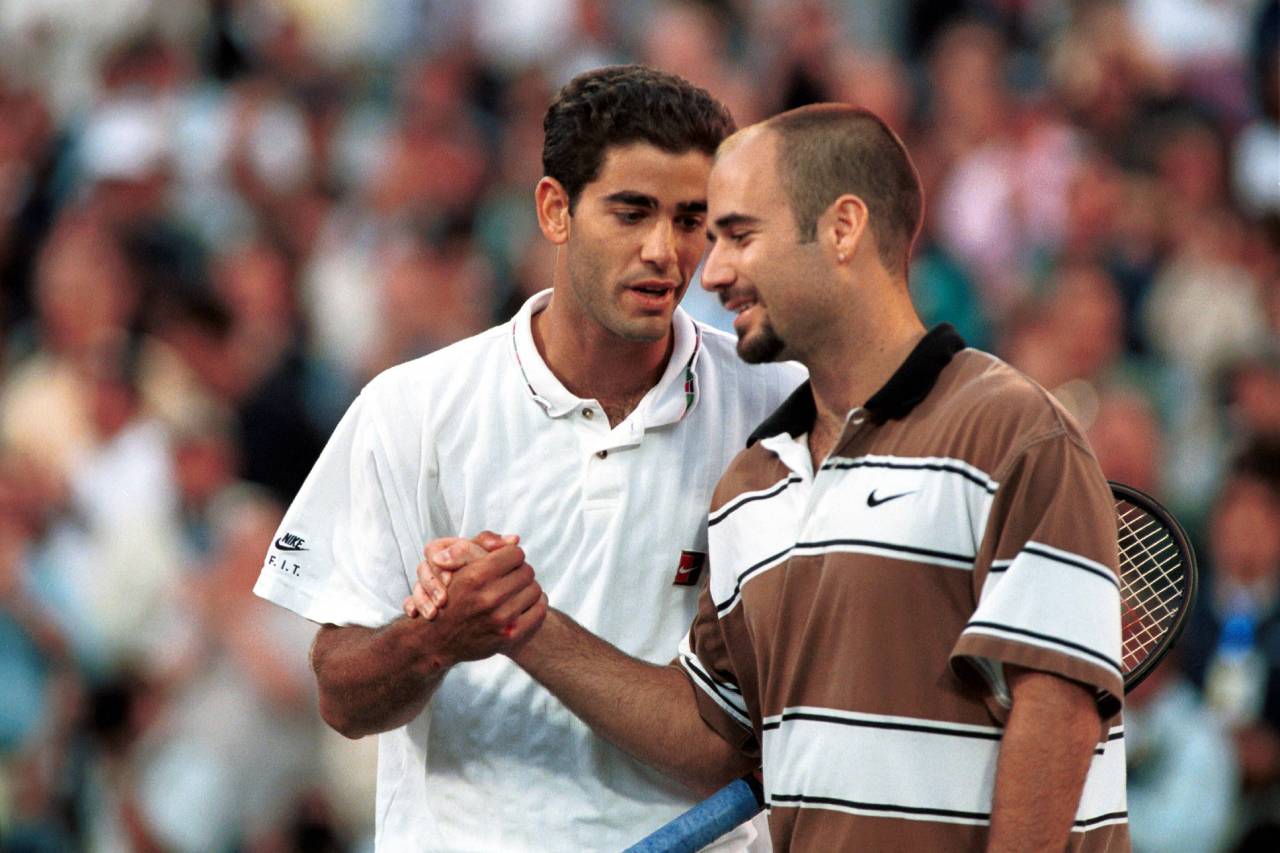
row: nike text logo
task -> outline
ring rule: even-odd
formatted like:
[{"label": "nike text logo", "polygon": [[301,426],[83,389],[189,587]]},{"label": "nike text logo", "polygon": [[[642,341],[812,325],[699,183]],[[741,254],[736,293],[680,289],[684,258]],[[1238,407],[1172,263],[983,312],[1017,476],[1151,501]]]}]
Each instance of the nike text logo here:
[{"label": "nike text logo", "polygon": [[876,498],[876,490],[874,490],[867,497],[867,506],[873,508],[890,501],[915,493],[915,490],[892,495],[881,498]]},{"label": "nike text logo", "polygon": [[292,534],[286,534],[276,539],[274,544],[276,549],[283,551],[302,551],[307,550],[304,538]]}]

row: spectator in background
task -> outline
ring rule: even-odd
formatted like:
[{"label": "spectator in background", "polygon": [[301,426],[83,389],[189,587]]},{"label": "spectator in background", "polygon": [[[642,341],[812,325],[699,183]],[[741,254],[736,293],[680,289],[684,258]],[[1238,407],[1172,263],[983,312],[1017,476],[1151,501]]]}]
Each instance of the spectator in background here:
[{"label": "spectator in background", "polygon": [[211,407],[191,414],[187,421],[174,425],[172,439],[174,475],[182,523],[184,557],[190,562],[204,563],[215,543],[214,516],[221,501],[239,485],[239,436],[235,433],[229,412]]},{"label": "spectator in background", "polygon": [[319,771],[315,748],[319,724],[306,656],[312,633],[310,626],[253,597],[251,590],[259,566],[261,543],[269,539],[280,518],[281,508],[265,493],[243,488],[227,495],[214,516],[215,543],[209,564],[188,585],[172,587],[172,616],[151,632],[152,644],[146,659],[148,679],[163,690],[164,703],[132,755],[139,811],[151,833],[165,849],[195,853],[241,845],[249,849],[271,849],[267,841],[285,826],[290,813],[316,782]]},{"label": "spectator in background", "polygon": [[7,443],[65,478],[69,477],[78,455],[94,443],[90,412],[88,369],[95,352],[120,338],[134,317],[138,289],[119,242],[98,220],[82,210],[66,211],[40,253],[36,276],[36,314],[30,323],[14,332],[7,380],[0,395],[0,428]]},{"label": "spectator in background", "polygon": [[486,258],[477,251],[469,226],[463,219],[439,223],[430,233],[422,234],[409,227],[392,233],[380,255],[379,327],[383,331],[360,375],[365,382],[393,365],[425,354],[486,329],[492,315],[490,300],[494,290],[492,270]]},{"label": "spectator in background", "polygon": [[1227,375],[1226,393],[1228,404],[1227,414],[1234,432],[1243,438],[1254,438],[1280,443],[1280,340],[1273,339],[1271,347],[1255,356],[1243,358],[1232,366]]},{"label": "spectator in background", "polygon": [[136,349],[126,339],[104,345],[89,365],[89,409],[94,441],[76,460],[68,479],[70,511],[87,536],[94,566],[92,573],[73,584],[80,601],[78,611],[87,617],[116,663],[128,661],[141,652],[139,644],[153,622],[164,617],[164,599],[170,588],[178,584],[184,570],[180,558],[177,492],[173,474],[169,436],[163,424],[145,410],[140,390]]},{"label": "spectator in background", "polygon": [[1222,849],[1229,838],[1238,801],[1239,785],[1235,748],[1219,720],[1207,709],[1199,692],[1182,675],[1171,655],[1125,698],[1125,725],[1129,826],[1135,853],[1203,853]]},{"label": "spectator in background", "polygon": [[1280,801],[1280,455],[1275,447],[1258,444],[1243,452],[1230,469],[1210,516],[1204,589],[1182,642],[1181,653],[1190,677],[1205,694],[1209,707],[1220,717],[1235,743],[1247,805],[1243,825],[1248,832],[1275,834],[1279,829],[1276,808]]},{"label": "spectator in background", "polygon": [[7,79],[4,70],[0,67],[0,113],[5,119],[0,125],[0,322],[6,329],[26,321],[32,311],[31,272],[37,250],[52,217],[51,175],[55,158],[57,129],[44,99],[36,88],[21,86]]},{"label": "spectator in background", "polygon": [[684,0],[657,0],[641,36],[639,54],[643,63],[653,67],[666,69],[715,94],[723,102],[740,126],[763,117],[758,91],[751,81],[731,59],[730,31],[727,25],[728,5]]},{"label": "spectator in background", "polygon": [[1264,3],[1260,5],[1252,58],[1254,91],[1258,112],[1246,125],[1237,138],[1233,152],[1233,185],[1236,195],[1246,212],[1257,217],[1266,217],[1273,225],[1280,221],[1280,160],[1273,155],[1280,149],[1280,10],[1275,3]]},{"label": "spectator in background", "polygon": [[1163,500],[1162,473],[1164,466],[1165,440],[1161,426],[1148,399],[1139,392],[1124,386],[1104,389],[1085,419],[1088,440],[1107,479],[1130,485]]}]

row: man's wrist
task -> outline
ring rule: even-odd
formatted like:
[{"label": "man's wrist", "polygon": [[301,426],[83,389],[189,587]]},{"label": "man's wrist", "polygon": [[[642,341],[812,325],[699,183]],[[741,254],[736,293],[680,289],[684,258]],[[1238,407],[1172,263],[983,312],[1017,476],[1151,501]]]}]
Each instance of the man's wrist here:
[{"label": "man's wrist", "polygon": [[430,635],[435,633],[435,627],[432,622],[419,618],[400,617],[389,626],[392,632],[396,649],[410,660],[410,672],[425,680],[438,678],[458,661],[445,648],[441,648]]},{"label": "man's wrist", "polygon": [[514,663],[532,675],[538,668],[538,662],[548,654],[554,654],[556,645],[555,632],[564,628],[564,617],[561,612],[548,607],[546,619],[538,630],[518,647],[505,652]]}]

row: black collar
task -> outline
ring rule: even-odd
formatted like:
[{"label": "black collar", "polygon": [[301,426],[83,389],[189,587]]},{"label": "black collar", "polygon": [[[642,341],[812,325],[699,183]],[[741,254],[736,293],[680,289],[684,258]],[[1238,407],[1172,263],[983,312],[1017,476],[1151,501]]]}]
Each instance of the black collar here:
[{"label": "black collar", "polygon": [[[929,394],[940,374],[956,353],[965,348],[965,342],[950,324],[944,323],[935,327],[926,334],[881,389],[866,402],[865,406],[877,422],[903,418]],[[747,442],[748,447],[761,439],[786,432],[794,438],[811,431],[816,418],[816,408],[810,383],[806,381],[752,433]]]}]

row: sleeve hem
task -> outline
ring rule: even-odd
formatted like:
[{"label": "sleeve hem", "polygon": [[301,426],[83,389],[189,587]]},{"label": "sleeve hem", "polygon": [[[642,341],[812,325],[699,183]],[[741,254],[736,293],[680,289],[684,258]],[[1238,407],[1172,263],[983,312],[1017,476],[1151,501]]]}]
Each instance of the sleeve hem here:
[{"label": "sleeve hem", "polygon": [[[1070,656],[1007,640],[967,633],[962,636],[951,654],[951,667],[957,675],[972,683],[983,668],[979,661],[1001,664],[1012,664],[1026,668],[1050,673],[1088,686],[1096,692],[1096,702],[1101,718],[1106,721],[1120,712],[1123,702],[1123,682],[1119,674]],[[990,697],[990,685],[983,681],[986,691]]]},{"label": "sleeve hem", "polygon": [[320,624],[332,624],[340,626],[358,626],[372,628],[381,627],[389,621],[372,612],[355,613],[349,607],[340,609],[326,606],[322,599],[305,590],[269,575],[265,570],[252,588],[255,595],[289,610],[310,621]]},{"label": "sleeve hem", "polygon": [[722,738],[740,752],[753,757],[759,756],[754,730],[749,723],[745,724],[721,706],[720,700],[713,696],[700,684],[698,679],[680,660],[671,663],[690,683],[690,687],[698,707],[699,714],[705,723]]}]

